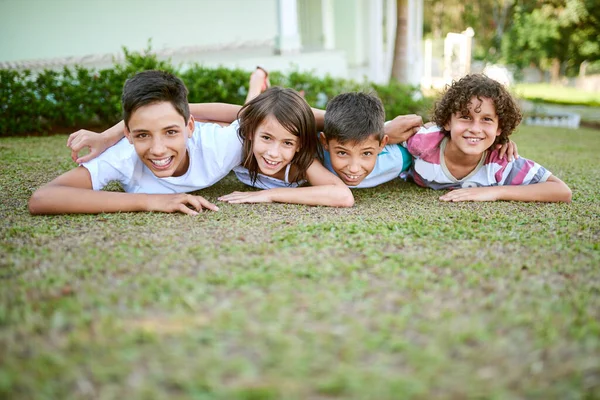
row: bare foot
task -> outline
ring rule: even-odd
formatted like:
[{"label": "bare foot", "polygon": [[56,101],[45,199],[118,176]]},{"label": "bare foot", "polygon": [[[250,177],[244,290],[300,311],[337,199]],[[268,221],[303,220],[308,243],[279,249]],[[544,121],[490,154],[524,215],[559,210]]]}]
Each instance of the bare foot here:
[{"label": "bare foot", "polygon": [[260,94],[266,90],[270,87],[270,82],[268,77],[268,73],[263,67],[257,66],[256,70],[251,74],[250,81],[250,85],[255,85],[260,88]]},{"label": "bare foot", "polygon": [[246,98],[246,102],[250,101],[257,96],[262,93],[270,87],[270,83],[268,77],[268,72],[264,69],[260,67],[257,67],[250,76],[248,93]]}]

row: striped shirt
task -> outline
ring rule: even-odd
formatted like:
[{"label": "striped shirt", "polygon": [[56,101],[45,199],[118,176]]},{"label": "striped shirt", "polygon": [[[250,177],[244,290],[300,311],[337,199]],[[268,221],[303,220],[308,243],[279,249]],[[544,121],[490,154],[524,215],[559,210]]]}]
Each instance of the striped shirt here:
[{"label": "striped shirt", "polygon": [[544,182],[552,175],[547,169],[531,160],[521,157],[512,161],[508,161],[507,157],[500,159],[498,150],[488,150],[483,153],[479,162],[473,171],[461,179],[455,178],[447,168],[444,157],[445,146],[449,140],[441,131],[439,127],[434,126],[429,128],[422,128],[408,140],[408,149],[415,159],[411,172],[412,179],[420,186],[435,189],[454,189],[472,187],[512,185],[526,185]]}]

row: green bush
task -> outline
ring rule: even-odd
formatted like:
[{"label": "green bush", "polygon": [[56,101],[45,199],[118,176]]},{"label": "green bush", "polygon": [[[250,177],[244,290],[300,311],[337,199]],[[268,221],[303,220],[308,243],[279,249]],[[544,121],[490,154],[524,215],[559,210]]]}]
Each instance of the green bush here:
[{"label": "green bush", "polygon": [[41,103],[36,87],[35,80],[29,70],[22,71],[8,70],[0,70],[0,106],[2,111],[0,114],[0,135],[5,135],[9,133],[19,134],[18,133],[37,131],[42,129],[39,116],[41,109]]},{"label": "green bush", "polygon": [[[130,77],[143,70],[157,69],[170,71],[181,77],[189,89],[189,100],[194,103],[207,102],[222,102],[242,105],[248,92],[248,72],[240,69],[212,68],[195,65],[181,72],[168,61],[159,60],[149,47],[142,52],[131,52],[124,48],[124,62],[115,64],[113,68],[100,70],[88,69],[78,66],[71,68],[66,67],[59,71],[45,70],[36,74],[28,70],[0,70],[0,136],[36,133],[43,134],[55,131],[63,132],[80,128],[106,128],[121,118],[120,98],[124,82]],[[385,85],[376,85],[368,82],[358,83],[354,81],[329,77],[319,78],[310,73],[296,71],[288,74],[273,71],[270,75],[272,85],[287,87],[303,92],[308,103],[315,108],[325,108],[328,101],[339,93],[350,91],[374,91],[383,99],[388,120],[399,114],[421,113],[426,110],[427,102],[419,99],[422,95],[416,88],[395,82]]]},{"label": "green bush", "polygon": [[231,70],[224,68],[211,69],[198,65],[192,67],[179,75],[189,89],[189,94],[188,98],[191,103],[214,102],[220,102],[234,104],[243,104],[248,90],[248,81],[249,77],[248,72],[238,69]]},{"label": "green bush", "polygon": [[411,114],[416,114],[421,115],[425,118],[432,104],[431,100],[424,97],[418,88],[416,87],[400,83],[396,81],[392,81],[387,85],[381,85],[373,84],[373,88],[383,102],[386,114],[386,119],[391,119],[398,115]]}]

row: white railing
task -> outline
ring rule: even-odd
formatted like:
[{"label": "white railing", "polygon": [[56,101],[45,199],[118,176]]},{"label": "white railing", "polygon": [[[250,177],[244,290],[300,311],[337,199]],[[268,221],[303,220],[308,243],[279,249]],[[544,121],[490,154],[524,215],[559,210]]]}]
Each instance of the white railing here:
[{"label": "white railing", "polygon": [[579,128],[581,117],[579,114],[573,113],[559,113],[555,114],[549,114],[537,116],[529,116],[524,119],[524,123],[527,125],[545,126],[556,127],[564,127],[572,129],[576,129]]}]

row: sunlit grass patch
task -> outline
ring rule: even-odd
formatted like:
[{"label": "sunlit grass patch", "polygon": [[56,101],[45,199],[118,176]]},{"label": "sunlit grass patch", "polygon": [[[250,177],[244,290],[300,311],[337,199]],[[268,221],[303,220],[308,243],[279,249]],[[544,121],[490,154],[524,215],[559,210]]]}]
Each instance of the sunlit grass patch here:
[{"label": "sunlit grass patch", "polygon": [[530,84],[523,83],[514,85],[513,92],[520,97],[530,100],[537,100],[550,103],[569,105],[581,105],[593,107],[600,107],[600,93],[596,92],[586,91],[572,87],[561,86],[542,83],[536,84]]}]

